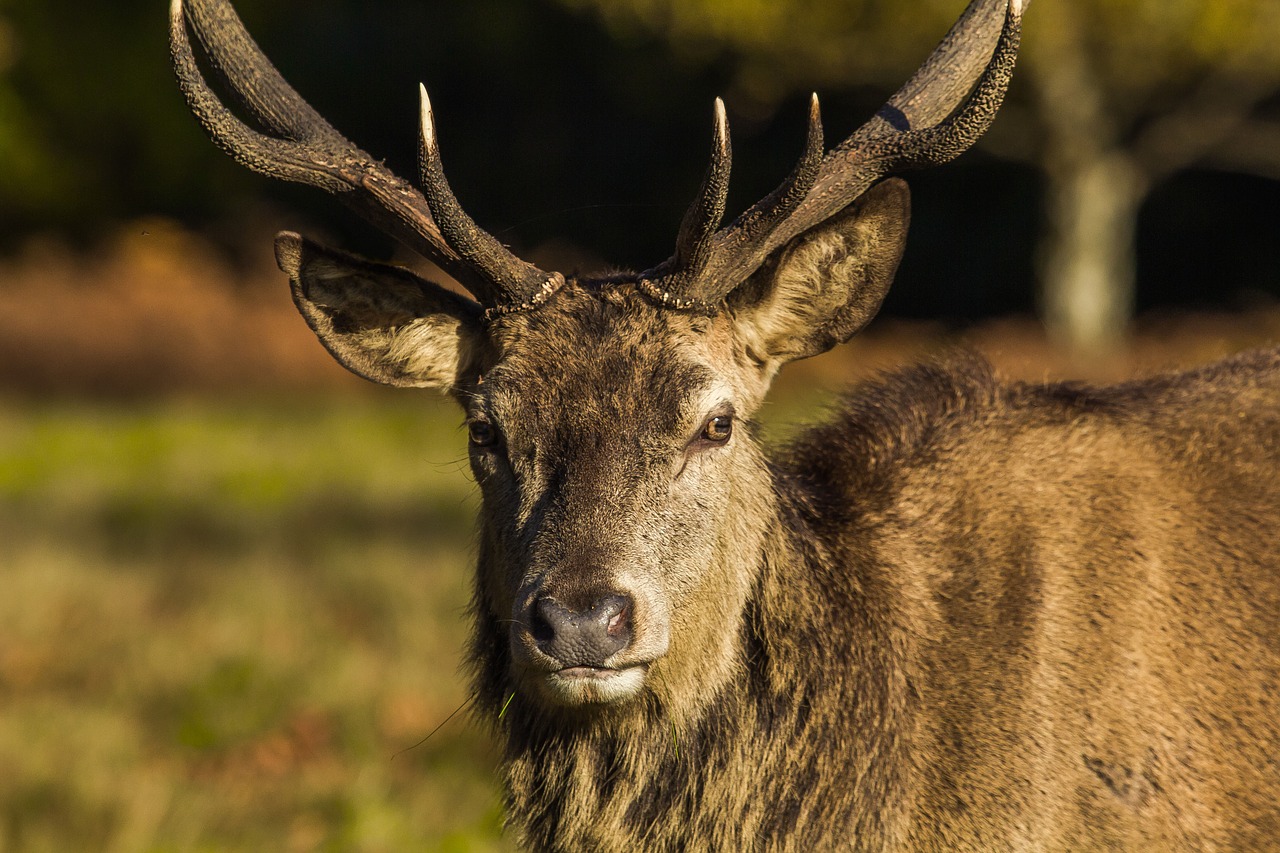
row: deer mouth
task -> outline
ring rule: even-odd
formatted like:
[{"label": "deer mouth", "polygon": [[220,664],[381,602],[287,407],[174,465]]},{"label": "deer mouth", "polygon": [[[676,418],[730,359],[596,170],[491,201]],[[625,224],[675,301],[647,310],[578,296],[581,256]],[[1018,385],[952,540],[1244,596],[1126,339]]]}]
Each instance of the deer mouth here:
[{"label": "deer mouth", "polygon": [[555,673],[558,677],[569,679],[601,679],[613,677],[624,670],[603,667],[585,666],[571,666],[560,670]]},{"label": "deer mouth", "polygon": [[637,695],[643,686],[648,670],[648,664],[638,664],[621,668],[610,668],[580,665],[568,667],[549,673],[542,680],[544,689],[554,701],[568,705],[608,704],[624,701]]}]

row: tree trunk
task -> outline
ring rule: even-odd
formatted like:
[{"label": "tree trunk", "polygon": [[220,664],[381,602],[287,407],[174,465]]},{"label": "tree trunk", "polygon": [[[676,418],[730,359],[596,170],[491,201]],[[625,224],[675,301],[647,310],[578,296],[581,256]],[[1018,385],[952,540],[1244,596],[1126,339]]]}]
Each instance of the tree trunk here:
[{"label": "tree trunk", "polygon": [[1038,253],[1042,318],[1052,338],[1080,355],[1100,359],[1116,352],[1123,344],[1134,307],[1136,218],[1149,184],[1136,159],[1123,148],[1121,128],[1085,48],[1076,11],[1069,3],[1046,4],[1035,55],[1028,53],[1030,78],[1043,138],[1042,160],[1047,180],[1045,226]]},{"label": "tree trunk", "polygon": [[1042,317],[1052,339],[1081,355],[1102,359],[1116,352],[1124,342],[1134,307],[1136,268],[1135,247],[1137,216],[1146,191],[1138,169],[1123,152],[1115,151],[1084,157],[1060,158],[1047,173],[1046,225],[1039,252]]}]

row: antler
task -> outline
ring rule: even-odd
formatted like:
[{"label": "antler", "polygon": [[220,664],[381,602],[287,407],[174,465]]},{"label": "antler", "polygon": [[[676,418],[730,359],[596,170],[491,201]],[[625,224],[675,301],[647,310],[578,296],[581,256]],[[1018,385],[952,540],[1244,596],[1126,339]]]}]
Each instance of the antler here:
[{"label": "antler", "polygon": [[[672,259],[640,275],[641,288],[667,306],[679,308],[714,304],[759,268],[774,250],[848,206],[876,181],[896,171],[945,163],[967,149],[987,130],[1000,107],[1011,76],[1020,40],[1021,16],[1027,0],[972,0],[945,38],[906,84],[866,123],[825,156],[816,94],[811,102],[807,143],[798,165],[782,185],[723,229],[714,232],[724,211],[707,210],[704,200],[714,173],[727,183],[727,132],[722,117],[717,118],[717,137],[724,136],[724,166],[713,165],[698,199],[690,209],[680,232],[704,235],[695,253],[680,245]],[[1000,27],[994,48],[988,48],[995,28]]]},{"label": "antler", "polygon": [[[284,79],[256,45],[227,0],[172,0],[170,15],[170,45],[174,69],[187,102],[213,140],[242,165],[269,176],[310,185],[334,194],[372,223],[430,259],[467,287],[483,303],[497,307],[537,304],[563,280],[558,273],[546,273],[514,256],[495,238],[478,228],[459,206],[443,176],[428,104],[423,90],[422,174],[427,196],[397,176],[333,128]],[[244,124],[221,103],[201,75],[187,33],[189,24],[214,68],[236,98],[271,135],[261,133]]]}]

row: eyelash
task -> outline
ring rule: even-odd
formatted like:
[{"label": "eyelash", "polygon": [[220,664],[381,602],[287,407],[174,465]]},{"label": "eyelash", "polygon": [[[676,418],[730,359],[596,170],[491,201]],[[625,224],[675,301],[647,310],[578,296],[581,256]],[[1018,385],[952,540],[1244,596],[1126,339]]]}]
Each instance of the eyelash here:
[{"label": "eyelash", "polygon": [[497,428],[487,421],[481,420],[473,420],[468,422],[468,433],[471,444],[476,447],[487,448],[495,446],[501,438]]}]

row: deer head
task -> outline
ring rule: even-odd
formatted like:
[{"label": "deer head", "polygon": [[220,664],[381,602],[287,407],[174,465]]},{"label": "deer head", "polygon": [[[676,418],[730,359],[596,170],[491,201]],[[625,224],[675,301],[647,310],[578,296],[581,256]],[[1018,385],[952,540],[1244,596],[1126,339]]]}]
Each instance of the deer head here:
[{"label": "deer head", "polygon": [[[907,185],[890,173],[947,161],[969,147],[989,126],[1002,100],[1019,43],[1021,0],[974,0],[928,60],[873,118],[833,149],[825,152],[816,96],[799,164],[776,190],[724,227],[731,149],[724,105],[716,101],[711,167],[679,230],[673,256],[647,271],[596,278],[543,271],[517,258],[465,215],[445,179],[430,103],[421,91],[418,184],[405,183],[338,133],[289,86],[254,44],[225,0],[173,0],[170,44],[179,81],[191,108],[214,140],[243,165],[265,174],[322,188],[444,269],[474,294],[474,302],[402,269],[357,259],[282,232],[275,246],[299,310],[334,358],[357,374],[386,385],[441,388],[454,396],[467,412],[471,466],[483,496],[480,568],[477,583],[478,639],[486,678],[538,697],[548,708],[580,708],[652,696],[701,695],[732,672],[735,630],[776,522],[770,480],[750,422],[779,366],[842,343],[872,319],[902,255],[909,214]],[[229,89],[266,132],[251,129],[219,102],[195,65],[188,27]]]}]

